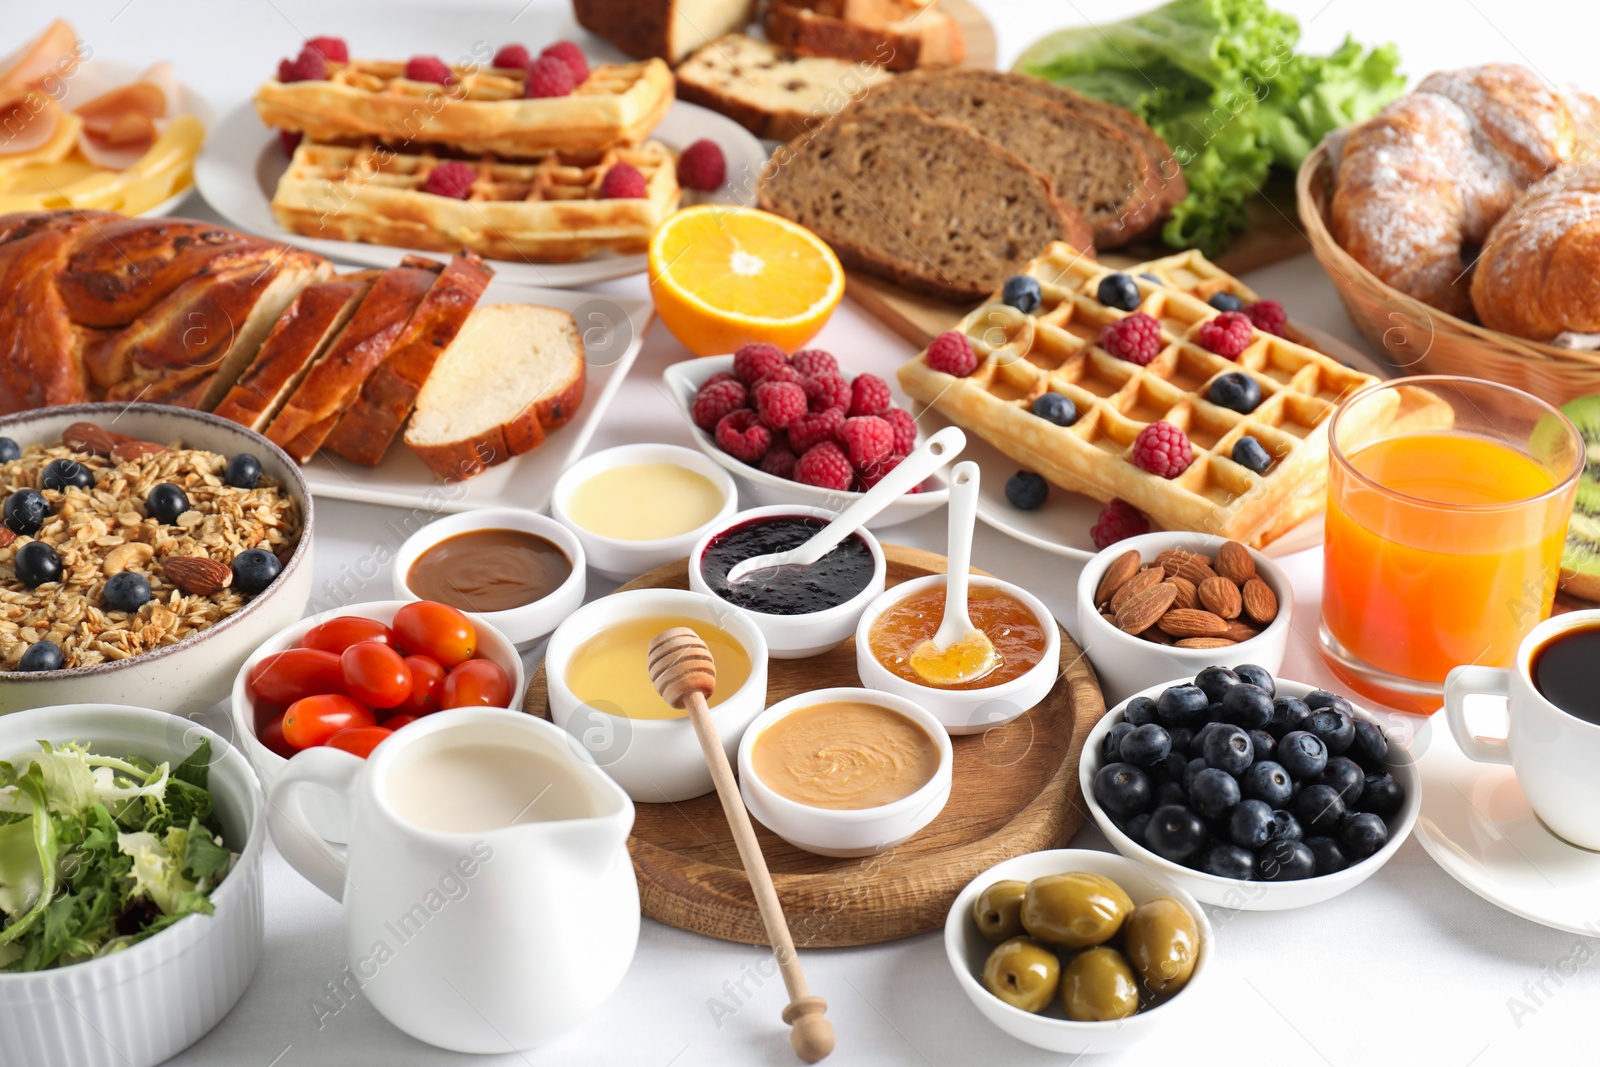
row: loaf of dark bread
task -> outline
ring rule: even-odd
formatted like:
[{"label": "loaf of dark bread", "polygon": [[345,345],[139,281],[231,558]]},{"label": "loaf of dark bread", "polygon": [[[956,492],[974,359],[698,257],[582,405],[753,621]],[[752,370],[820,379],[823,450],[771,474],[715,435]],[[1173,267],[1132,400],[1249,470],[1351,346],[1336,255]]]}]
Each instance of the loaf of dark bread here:
[{"label": "loaf of dark bread", "polygon": [[577,22],[586,29],[607,40],[624,52],[637,58],[659,57],[674,65],[707,42],[744,27],[754,18],[755,0],[574,0],[573,7]]}]

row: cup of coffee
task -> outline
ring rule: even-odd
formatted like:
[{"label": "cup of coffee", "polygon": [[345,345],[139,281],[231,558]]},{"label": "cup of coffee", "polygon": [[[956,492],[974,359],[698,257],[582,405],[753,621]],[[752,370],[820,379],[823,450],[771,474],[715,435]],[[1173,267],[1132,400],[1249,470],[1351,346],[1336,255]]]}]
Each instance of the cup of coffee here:
[{"label": "cup of coffee", "polygon": [[[1464,753],[1474,761],[1509,764],[1536,814],[1550,830],[1571,844],[1600,851],[1600,686],[1595,685],[1600,663],[1600,609],[1558,615],[1538,624],[1520,644],[1511,669],[1460,665],[1449,672],[1445,685],[1445,711],[1449,728]],[[1463,716],[1466,698],[1473,695],[1497,696],[1507,700],[1509,727],[1505,738],[1481,736],[1470,731]]]}]

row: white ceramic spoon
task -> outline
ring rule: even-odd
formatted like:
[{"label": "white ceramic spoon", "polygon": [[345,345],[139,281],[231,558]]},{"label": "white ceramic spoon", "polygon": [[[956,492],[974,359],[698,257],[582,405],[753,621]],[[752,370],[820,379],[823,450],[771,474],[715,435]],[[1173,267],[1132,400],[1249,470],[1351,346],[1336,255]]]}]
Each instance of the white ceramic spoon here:
[{"label": "white ceramic spoon", "polygon": [[905,493],[949,462],[965,448],[966,436],[958,427],[949,426],[934,433],[880,481],[806,542],[792,550],[755,556],[737,563],[730,571],[727,579],[730,584],[743,581],[756,571],[786,565],[809,566],[817,562],[835,547]]},{"label": "white ceramic spoon", "polygon": [[975,461],[963,461],[952,470],[950,481],[946,598],[941,624],[933,637],[914,650],[911,660],[912,668],[929,684],[948,684],[968,681],[985,676],[1000,665],[1000,658],[987,634],[971,623],[968,607],[969,568],[980,483],[980,469]]}]

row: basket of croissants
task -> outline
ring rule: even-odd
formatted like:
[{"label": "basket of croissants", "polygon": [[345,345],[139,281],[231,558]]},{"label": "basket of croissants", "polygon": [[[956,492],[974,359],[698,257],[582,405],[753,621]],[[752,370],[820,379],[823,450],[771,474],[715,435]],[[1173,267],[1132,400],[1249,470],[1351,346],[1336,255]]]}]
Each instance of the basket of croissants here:
[{"label": "basket of croissants", "polygon": [[1516,386],[1556,404],[1600,390],[1600,101],[1578,90],[1554,88],[1530,71],[1504,63],[1433,74],[1371,119],[1332,135],[1306,159],[1297,177],[1298,209],[1315,252],[1355,324],[1394,366],[1409,371],[1468,375]]}]

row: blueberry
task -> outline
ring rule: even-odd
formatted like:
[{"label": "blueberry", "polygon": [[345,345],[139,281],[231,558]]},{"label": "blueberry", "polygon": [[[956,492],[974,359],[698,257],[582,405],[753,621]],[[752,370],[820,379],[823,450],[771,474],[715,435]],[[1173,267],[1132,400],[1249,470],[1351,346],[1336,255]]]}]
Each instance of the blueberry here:
[{"label": "blueberry", "polygon": [[1220,312],[1237,312],[1242,310],[1244,304],[1238,297],[1226,292],[1216,292],[1207,301],[1210,306]]},{"label": "blueberry", "polygon": [[1275,807],[1288,803],[1292,796],[1292,784],[1289,774],[1279,763],[1269,760],[1261,760],[1249,767],[1240,777],[1241,790],[1244,796],[1263,801]]},{"label": "blueberry", "polygon": [[59,556],[51,546],[41,541],[30,541],[17,550],[13,561],[16,578],[30,589],[46,583],[59,582],[62,576],[62,564]]},{"label": "blueberry", "polygon": [[1153,769],[1153,773],[1165,780],[1181,784],[1190,759],[1186,754],[1176,751],[1172,751],[1163,762]]},{"label": "blueberry", "polygon": [[1277,762],[1296,779],[1312,780],[1325,768],[1328,758],[1327,746],[1319,736],[1306,730],[1297,730],[1285,734],[1280,740],[1277,751]]},{"label": "blueberry", "polygon": [[1204,691],[1211,702],[1220,702],[1228,690],[1239,684],[1239,679],[1231,668],[1219,666],[1210,666],[1201,670],[1195,678],[1194,684]]},{"label": "blueberry", "polygon": [[1123,720],[1135,726],[1140,726],[1158,721],[1155,701],[1148,697],[1141,696],[1130,699],[1124,707],[1123,712]]},{"label": "blueberry", "polygon": [[1229,837],[1235,845],[1255,851],[1265,845],[1272,836],[1274,828],[1272,807],[1261,799],[1244,799],[1230,812],[1228,826]]},{"label": "blueberry", "polygon": [[1207,837],[1207,825],[1195,812],[1178,805],[1166,805],[1155,810],[1145,830],[1145,845],[1154,853],[1175,862],[1186,863],[1198,854]]},{"label": "blueberry", "polygon": [[0,463],[8,463],[19,459],[21,455],[21,449],[16,441],[8,437],[0,437]]},{"label": "blueberry", "polygon": [[1354,723],[1355,737],[1348,754],[1368,772],[1377,772],[1382,771],[1387,762],[1389,744],[1379,725],[1363,719],[1356,719]]},{"label": "blueberry", "polygon": [[106,581],[102,594],[103,606],[108,611],[136,612],[153,597],[150,584],[144,576],[132,571],[121,571]]},{"label": "blueberry", "polygon": [[1208,819],[1219,818],[1240,801],[1241,794],[1238,782],[1227,772],[1208,766],[1194,775],[1192,785],[1188,791],[1191,804],[1197,813]]},{"label": "blueberry", "polygon": [[1055,425],[1065,427],[1073,425],[1077,421],[1079,414],[1077,408],[1071,399],[1059,393],[1045,392],[1032,403],[1030,410],[1036,416]]},{"label": "blueberry", "polygon": [[1209,723],[1226,722],[1226,717],[1224,712],[1223,705],[1219,702],[1213,701],[1208,705],[1204,715],[1205,721]]},{"label": "blueberry", "polygon": [[1120,740],[1121,760],[1148,768],[1164,761],[1172,750],[1170,736],[1164,728],[1156,724],[1148,724],[1135,728]]},{"label": "blueberry", "polygon": [[173,483],[168,482],[155,485],[146,497],[146,512],[148,516],[165,525],[175,524],[179,516],[190,509],[190,503],[182,488]]},{"label": "blueberry", "polygon": [[1298,880],[1312,877],[1316,871],[1315,856],[1309,847],[1300,840],[1273,839],[1255,855],[1255,873],[1259,879],[1271,881]]},{"label": "blueberry", "polygon": [[1153,791],[1149,777],[1142,769],[1125,763],[1113,763],[1105,765],[1097,772],[1093,784],[1093,790],[1096,801],[1110,814],[1128,816],[1149,810]]},{"label": "blueberry", "polygon": [[1247,730],[1265,727],[1272,717],[1273,700],[1269,694],[1253,684],[1242,683],[1228,691],[1222,702],[1223,710],[1227,720]]},{"label": "blueberry", "polygon": [[1299,820],[1287,810],[1275,809],[1273,813],[1273,827],[1271,839],[1285,839],[1297,841],[1302,841],[1305,835]]},{"label": "blueberry", "polygon": [[1306,839],[1305,844],[1312,852],[1315,859],[1317,876],[1334,873],[1349,866],[1350,862],[1337,841],[1330,836],[1314,836]]},{"label": "blueberry", "polygon": [[1253,685],[1267,693],[1269,697],[1275,697],[1276,693],[1275,681],[1271,673],[1261,666],[1254,664],[1242,664],[1232,668],[1242,682]]},{"label": "blueberry", "polygon": [[1140,305],[1141,295],[1136,282],[1126,274],[1118,272],[1106,276],[1099,284],[1097,291],[1097,298],[1103,305],[1125,311],[1134,311]]},{"label": "blueberry", "polygon": [[1168,727],[1168,733],[1171,740],[1173,751],[1187,755],[1193,743],[1194,731],[1186,727]]},{"label": "blueberry", "polygon": [[1121,740],[1135,728],[1132,724],[1125,722],[1119,722],[1112,725],[1103,739],[1101,747],[1101,756],[1103,763],[1113,763],[1119,761]]},{"label": "blueberry", "polygon": [[1264,730],[1251,730],[1247,732],[1251,740],[1255,761],[1271,761],[1275,759],[1276,740],[1271,733]]},{"label": "blueberry", "polygon": [[257,487],[262,471],[259,459],[248,453],[239,453],[231,458],[226,466],[223,478],[225,484],[237,488],[249,490]]},{"label": "blueberry", "polygon": [[1190,757],[1204,757],[1205,753],[1204,747],[1206,739],[1217,727],[1225,724],[1209,722],[1194,733],[1191,742],[1186,751]]},{"label": "blueberry", "polygon": [[1273,715],[1268,725],[1268,729],[1280,737],[1290,732],[1304,729],[1313,711],[1301,698],[1291,697],[1278,697],[1273,702]]},{"label": "blueberry", "polygon": [[1231,775],[1237,775],[1249,768],[1254,761],[1253,746],[1248,734],[1237,726],[1225,724],[1213,724],[1204,743],[1204,756],[1209,766]]},{"label": "blueberry", "polygon": [[1039,282],[1030,275],[1020,274],[1008,278],[1004,284],[1001,296],[1002,302],[1026,314],[1032,314],[1041,304],[1042,294]]},{"label": "blueberry", "polygon": [[1307,729],[1322,739],[1331,755],[1341,755],[1351,747],[1355,737],[1354,721],[1350,715],[1335,706],[1315,710],[1307,724]]},{"label": "blueberry", "polygon": [[1329,834],[1337,830],[1345,815],[1345,806],[1338,791],[1330,785],[1314,784],[1306,786],[1295,800],[1295,813],[1305,827],[1314,833]]},{"label": "blueberry", "polygon": [[41,640],[30,645],[21,658],[17,670],[27,672],[57,670],[62,668],[64,660],[61,648],[53,642]]},{"label": "blueberry", "polygon": [[1314,710],[1331,707],[1337,708],[1353,716],[1353,709],[1348,700],[1341,696],[1325,690],[1317,689],[1309,693],[1305,698],[1306,705]]},{"label": "blueberry", "polygon": [[233,579],[232,588],[247,595],[258,594],[267,588],[282,570],[282,564],[275,555],[262,549],[250,549],[236,556],[232,565]]},{"label": "blueberry", "polygon": [[1207,849],[1201,860],[1200,869],[1206,873],[1219,877],[1245,881],[1253,879],[1253,856],[1249,851],[1232,844],[1218,844]]},{"label": "blueberry", "polygon": [[1363,770],[1355,761],[1343,756],[1330,758],[1323,772],[1318,776],[1317,783],[1329,786],[1339,793],[1341,799],[1347,807],[1353,807],[1364,789],[1365,777]]},{"label": "blueberry", "polygon": [[1259,475],[1265,474],[1272,465],[1272,457],[1255,437],[1247,435],[1240,438],[1233,447],[1231,457],[1233,461]]},{"label": "blueberry", "polygon": [[1181,779],[1182,786],[1187,791],[1192,788],[1195,777],[1201,771],[1209,768],[1203,757],[1192,757],[1187,764]]},{"label": "blueberry", "polygon": [[62,458],[53,460],[45,466],[41,474],[40,481],[41,488],[63,492],[67,487],[92,488],[95,484],[92,471],[85,465],[73,459]]},{"label": "blueberry", "polygon": [[29,487],[11,492],[6,498],[3,510],[4,525],[16,534],[30,536],[36,533],[50,513],[50,502],[38,491]]},{"label": "blueberry", "polygon": [[1349,818],[1339,830],[1339,842],[1346,854],[1354,861],[1365,859],[1383,847],[1388,841],[1388,829],[1383,819],[1372,813],[1358,813]]},{"label": "blueberry", "polygon": [[1369,773],[1365,778],[1364,787],[1357,806],[1361,811],[1375,814],[1386,819],[1397,813],[1403,804],[1405,798],[1404,789],[1390,773]]},{"label": "blueberry", "polygon": [[1229,372],[1221,375],[1212,381],[1207,391],[1207,399],[1217,406],[1243,414],[1249,414],[1259,406],[1262,400],[1262,393],[1259,383],[1249,375],[1241,372]]},{"label": "blueberry", "polygon": [[1202,723],[1209,698],[1197,685],[1185,684],[1170,687],[1162,692],[1157,700],[1158,714],[1163,722],[1170,726],[1186,726],[1192,728]]},{"label": "blueberry", "polygon": [[1014,506],[1022,510],[1035,510],[1044,503],[1048,495],[1049,485],[1039,474],[1026,471],[1019,471],[1008,479],[1005,485],[1005,491],[1008,501]]},{"label": "blueberry", "polygon": [[1183,806],[1188,805],[1188,797],[1182,786],[1176,782],[1169,781],[1163,783],[1156,787],[1153,804],[1157,807],[1172,804]]},{"label": "blueberry", "polygon": [[1122,827],[1125,834],[1135,842],[1143,845],[1144,841],[1145,830],[1151,818],[1150,813],[1139,813],[1126,820]]}]

